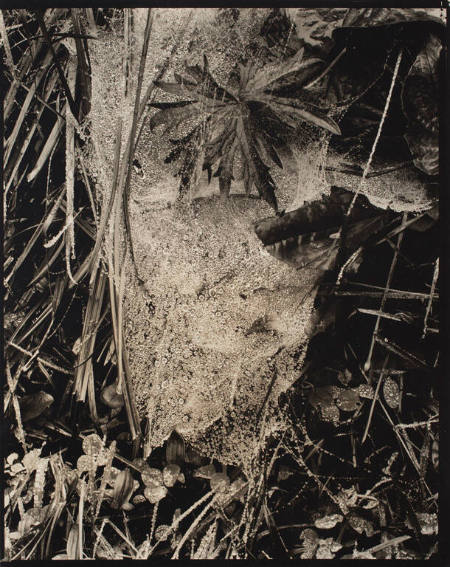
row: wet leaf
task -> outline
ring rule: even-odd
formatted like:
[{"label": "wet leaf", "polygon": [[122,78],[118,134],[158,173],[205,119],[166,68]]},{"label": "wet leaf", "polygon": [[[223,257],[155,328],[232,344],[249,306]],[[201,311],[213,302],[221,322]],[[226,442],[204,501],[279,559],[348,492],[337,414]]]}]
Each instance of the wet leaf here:
[{"label": "wet leaf", "polygon": [[211,490],[218,492],[225,492],[230,485],[230,480],[227,474],[223,473],[216,473],[211,476],[210,481]]},{"label": "wet leaf", "polygon": [[233,496],[233,500],[239,500],[244,503],[245,494],[247,489],[247,483],[242,477],[238,477],[236,480],[231,483],[229,492]]},{"label": "wet leaf", "polygon": [[170,526],[165,524],[161,524],[156,528],[155,533],[155,540],[158,541],[166,541],[169,537],[172,530]]},{"label": "wet leaf", "polygon": [[354,530],[360,534],[364,533],[368,537],[372,537],[375,531],[373,525],[370,521],[365,518],[354,513],[347,515],[347,520],[349,524]]},{"label": "wet leaf", "polygon": [[417,513],[417,517],[419,521],[421,534],[426,535],[436,535],[438,532],[438,518],[436,513]]},{"label": "wet leaf", "polygon": [[336,399],[336,405],[340,410],[349,412],[357,410],[361,406],[360,396],[358,391],[355,387],[355,389],[344,389],[340,391],[338,396]]},{"label": "wet leaf", "polygon": [[87,455],[91,454],[96,455],[100,454],[103,450],[104,444],[101,438],[96,434],[90,434],[83,439],[82,447],[85,454]]},{"label": "wet leaf", "polygon": [[438,438],[437,438],[432,441],[431,448],[431,461],[433,466],[435,470],[438,470],[439,466],[439,442]]},{"label": "wet leaf", "polygon": [[163,474],[161,470],[149,467],[144,469],[144,470],[141,474],[143,483],[147,486],[163,486]]},{"label": "wet leaf", "polygon": [[431,33],[427,42],[413,64],[406,79],[402,94],[403,107],[409,123],[404,137],[413,156],[415,166],[428,175],[439,175],[439,169],[439,72],[438,68],[440,55],[442,50],[442,43],[436,35]]},{"label": "wet leaf", "polygon": [[387,377],[383,384],[383,395],[385,400],[387,404],[390,408],[394,409],[398,407],[400,402],[400,393],[399,388],[397,384],[391,377]]},{"label": "wet leaf", "polygon": [[293,470],[290,468],[286,466],[280,466],[279,469],[277,479],[278,483],[288,479],[289,477],[293,475]]},{"label": "wet leaf", "polygon": [[85,455],[83,455],[78,458],[77,463],[77,469],[79,474],[81,474],[86,471],[90,470],[91,466],[92,457]]},{"label": "wet leaf", "polygon": [[23,396],[19,401],[19,404],[21,411],[22,422],[26,422],[36,418],[39,416],[48,408],[53,404],[54,400],[53,396],[43,391],[36,392],[38,393]]},{"label": "wet leaf", "polygon": [[300,554],[301,559],[314,559],[315,555],[318,545],[319,539],[317,533],[312,529],[308,528],[303,530],[300,536],[300,540],[303,542],[302,551],[301,556]]},{"label": "wet leaf", "polygon": [[175,464],[171,464],[164,467],[162,474],[163,482],[166,487],[173,487],[177,481],[181,471],[180,466]]},{"label": "wet leaf", "polygon": [[439,9],[420,8],[382,8],[378,8],[349,9],[342,24],[343,27],[368,27],[388,25],[403,23],[420,22],[438,22],[440,18],[440,13]]},{"label": "wet leaf", "polygon": [[340,383],[346,386],[351,382],[352,378],[352,374],[349,369],[345,368],[343,371],[339,371],[337,377]]},{"label": "wet leaf", "polygon": [[113,487],[117,478],[119,475],[121,471],[117,468],[113,466],[109,467],[109,472],[107,482],[108,485]]},{"label": "wet leaf", "polygon": [[337,426],[339,422],[340,416],[339,410],[336,405],[324,405],[320,408],[322,419],[325,421],[330,422]]},{"label": "wet leaf", "polygon": [[155,485],[153,486],[147,486],[144,491],[144,495],[151,504],[155,504],[161,500],[166,496],[168,491],[166,487],[161,485]]},{"label": "wet leaf", "polygon": [[330,514],[318,519],[314,522],[315,527],[319,529],[331,529],[335,527],[339,523],[343,521],[343,516],[339,514]]},{"label": "wet leaf", "polygon": [[202,478],[210,480],[215,473],[216,475],[216,470],[213,464],[209,464],[204,466],[200,467],[194,471],[194,477]]},{"label": "wet leaf", "polygon": [[133,497],[132,501],[134,505],[138,505],[143,503],[147,501],[146,500],[145,496],[141,494],[138,494]]},{"label": "wet leaf", "polygon": [[[203,170],[207,170],[210,178],[213,165],[219,161],[217,172],[221,194],[227,196],[230,191],[230,183],[234,179],[233,166],[236,155],[243,160],[244,182],[247,192],[255,185],[259,195],[277,211],[276,184],[269,171],[272,165],[283,167],[276,148],[286,139],[287,130],[293,132],[301,122],[308,122],[336,134],[341,134],[338,124],[322,110],[301,99],[302,82],[311,76],[311,60],[303,66],[303,53],[300,49],[292,58],[282,64],[270,64],[256,72],[252,64],[240,65],[240,84],[239,93],[220,87],[210,73],[206,57],[204,57],[204,67],[185,65],[184,72],[192,78],[187,80],[179,74],[175,75],[176,83],[159,82],[155,84],[165,91],[181,98],[193,98],[192,102],[184,100],[173,103],[151,103],[160,110],[150,118],[151,130],[164,123],[168,129],[195,118],[203,134],[195,140],[175,142],[176,146],[166,158],[167,163],[181,157],[183,164],[178,173],[181,178],[180,191],[189,187],[194,178]],[[283,97],[273,91],[279,87],[282,91]]]},{"label": "wet leaf", "polygon": [[34,449],[23,456],[22,463],[30,475],[36,468],[40,459],[41,449]]},{"label": "wet leaf", "polygon": [[324,539],[320,539],[318,548],[316,552],[315,559],[334,559],[336,552],[342,548],[342,545],[334,540],[333,538],[328,538]]},{"label": "wet leaf", "polygon": [[368,384],[361,384],[358,388],[358,392],[360,397],[362,398],[373,399],[374,393],[373,387]]}]

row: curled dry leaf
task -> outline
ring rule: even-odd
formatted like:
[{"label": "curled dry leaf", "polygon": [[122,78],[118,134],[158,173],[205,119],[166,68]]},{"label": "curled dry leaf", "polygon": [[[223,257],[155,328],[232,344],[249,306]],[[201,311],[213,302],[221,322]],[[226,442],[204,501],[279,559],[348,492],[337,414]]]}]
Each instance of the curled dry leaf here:
[{"label": "curled dry leaf", "polygon": [[319,539],[317,533],[312,529],[308,528],[301,531],[300,539],[303,543],[301,555],[300,554],[301,559],[313,559],[315,555],[318,545]]},{"label": "curled dry leaf", "polygon": [[9,454],[6,459],[6,462],[8,465],[12,465],[18,458],[19,457],[17,453],[13,452],[14,453]]},{"label": "curled dry leaf", "polygon": [[342,548],[342,545],[334,540],[333,538],[327,538],[325,539],[320,539],[318,548],[315,555],[316,559],[334,559],[336,552]]},{"label": "curled dry leaf", "polygon": [[72,348],[72,352],[76,355],[78,355],[81,349],[82,344],[82,340],[81,337],[78,337],[74,343],[74,344]]},{"label": "curled dry leaf", "polygon": [[103,403],[112,409],[119,409],[123,407],[124,403],[123,395],[117,393],[117,384],[113,383],[103,389],[100,396]]},{"label": "curled dry leaf", "polygon": [[343,516],[339,514],[330,514],[318,519],[314,522],[315,527],[319,529],[331,529],[335,527],[339,523],[343,521]]},{"label": "curled dry leaf", "polygon": [[354,513],[347,515],[347,520],[349,524],[357,533],[361,534],[365,533],[366,537],[372,537],[374,533],[374,528],[371,522],[365,518]]}]

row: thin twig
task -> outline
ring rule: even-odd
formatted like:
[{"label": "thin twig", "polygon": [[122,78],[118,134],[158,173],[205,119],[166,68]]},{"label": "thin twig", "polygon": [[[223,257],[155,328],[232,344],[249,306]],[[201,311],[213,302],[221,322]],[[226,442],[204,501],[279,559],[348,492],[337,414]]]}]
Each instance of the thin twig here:
[{"label": "thin twig", "polygon": [[387,354],[384,361],[382,370],[379,377],[372,401],[367,421],[361,441],[362,445],[366,440],[372,419],[375,406],[376,402],[378,398],[380,388],[383,380],[386,373],[386,369],[389,358],[389,355]]},{"label": "thin twig", "polygon": [[[398,236],[397,242],[397,246],[393,256],[387,279],[384,292],[381,301],[379,311],[382,312],[384,308],[386,302],[387,296],[386,292],[389,290],[390,286],[393,276],[397,261],[398,256],[398,252],[400,248],[404,233],[405,232],[401,232]],[[369,351],[364,367],[366,372],[369,370],[371,363],[375,341],[378,335],[379,328],[382,316],[378,315],[376,321],[370,344]],[[407,219],[407,213],[404,212],[402,225]]]},{"label": "thin twig", "polygon": [[439,258],[437,258],[435,264],[434,270],[428,303],[427,304],[426,311],[424,319],[424,326],[423,330],[422,339],[424,339],[427,333],[428,329],[428,320],[432,305],[434,293],[436,286],[439,274]]},{"label": "thin twig", "polygon": [[[351,213],[358,197],[362,189],[373,159],[388,111],[400,64],[402,57],[403,49],[400,49],[397,58],[393,74],[389,91],[386,100],[385,105],[375,138],[358,187],[348,208],[343,223],[339,232],[340,246],[341,253],[345,246],[345,241],[347,229]],[[345,264],[339,271],[336,283],[339,286],[343,276]]]}]

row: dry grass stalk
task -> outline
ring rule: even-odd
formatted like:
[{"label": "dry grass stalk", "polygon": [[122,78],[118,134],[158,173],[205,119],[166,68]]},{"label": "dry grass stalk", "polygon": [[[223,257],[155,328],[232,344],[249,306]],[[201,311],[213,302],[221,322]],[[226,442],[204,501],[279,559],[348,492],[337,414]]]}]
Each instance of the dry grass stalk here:
[{"label": "dry grass stalk", "polygon": [[12,76],[15,80],[15,67],[7,32],[3,15],[3,11],[0,11],[0,34],[2,39],[6,57],[6,61]]},{"label": "dry grass stalk", "polygon": [[424,326],[423,330],[422,339],[426,336],[428,329],[428,320],[431,310],[436,287],[439,275],[439,258],[437,258],[435,264],[433,275],[430,292],[429,296],[429,300],[427,304],[424,320]]},{"label": "dry grass stalk", "polygon": [[[383,312],[387,297],[386,292],[389,290],[398,258],[399,251],[403,237],[404,233],[403,231],[398,234],[397,244],[390,267],[385,287],[385,290],[382,297],[379,310]],[[378,315],[376,321],[369,348],[369,352],[365,363],[364,368],[366,372],[370,369],[371,365],[371,361],[375,342],[375,338],[377,337],[382,316]],[[402,225],[407,221],[407,214],[403,214]],[[369,373],[369,379],[371,376]],[[365,438],[365,434],[363,437]]]}]

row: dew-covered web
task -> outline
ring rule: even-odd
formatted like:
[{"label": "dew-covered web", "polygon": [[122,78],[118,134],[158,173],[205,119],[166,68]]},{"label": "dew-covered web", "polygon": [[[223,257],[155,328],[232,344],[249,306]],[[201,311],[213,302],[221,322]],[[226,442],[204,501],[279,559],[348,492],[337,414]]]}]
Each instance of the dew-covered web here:
[{"label": "dew-covered web", "polygon": [[[124,299],[125,342],[129,357],[134,396],[140,415],[148,419],[148,446],[159,446],[175,428],[203,452],[226,463],[248,464],[261,441],[261,433],[283,429],[285,425],[277,410],[277,397],[293,384],[299,375],[307,344],[305,331],[315,299],[311,291],[317,275],[312,266],[299,271],[279,261],[264,250],[253,229],[254,221],[273,215],[273,210],[263,201],[246,197],[237,156],[230,200],[220,200],[217,177],[208,184],[206,172],[200,171],[188,194],[179,200],[179,179],[174,177],[175,170],[163,163],[170,147],[169,137],[144,125],[136,152],[145,176],[132,175],[130,206],[132,233],[138,270],[145,283],[144,287],[137,285],[128,259]],[[241,10],[239,29],[217,29],[214,10],[196,10],[194,18],[187,10],[170,11],[157,9],[154,14],[152,37],[145,74],[144,90],[169,55],[175,40],[178,44],[165,79],[170,80],[174,70],[181,71],[184,58],[201,64],[202,53],[207,53],[211,71],[219,83],[226,84],[247,38],[256,38],[266,10]],[[114,152],[115,123],[121,115],[126,123],[132,112],[124,105],[121,68],[123,45],[121,29],[107,32],[92,44],[93,88],[91,117],[93,150],[88,159],[92,173],[97,175],[99,195],[108,196]],[[271,173],[277,186],[278,208],[290,211],[329,192],[330,179],[323,166],[328,159],[328,134],[305,123],[291,153],[280,153],[284,169],[272,168]],[[365,186],[386,207],[385,188],[372,183]],[[229,41],[219,40],[217,33],[229,35]],[[134,24],[141,25],[137,9]]]},{"label": "dew-covered web", "polygon": [[[239,175],[240,165],[238,159],[230,200],[220,200],[217,178],[208,185],[205,171],[183,200],[177,199],[179,180],[163,161],[169,147],[168,137],[144,127],[136,154],[146,178],[132,177],[130,208],[133,239],[139,272],[145,281],[144,289],[136,283],[132,267],[128,263],[124,299],[125,340],[129,358],[135,399],[140,415],[148,419],[148,446],[159,446],[175,428],[203,452],[226,463],[248,464],[261,441],[262,428],[267,433],[286,427],[277,410],[277,397],[292,385],[299,375],[306,347],[305,331],[314,300],[310,291],[316,276],[313,270],[298,271],[280,262],[264,250],[253,229],[253,222],[273,214],[273,210],[263,201],[246,197]],[[96,150],[89,156],[92,171],[97,172],[100,189],[109,191],[108,171],[112,171],[114,148],[114,123],[124,111],[120,71],[123,43],[119,30],[99,39],[93,47],[93,98],[92,127]],[[195,41],[195,53],[208,52],[211,70],[222,84],[226,83],[239,51],[239,35],[230,30],[232,49],[219,52],[213,13],[207,9],[203,16],[189,17],[188,11],[175,11],[177,21],[170,23],[164,10],[156,10],[145,80],[150,81],[172,47],[173,38],[182,36],[172,62],[172,69],[179,69]],[[305,131],[292,156],[282,155],[284,169],[271,171],[278,188],[277,198],[281,209],[290,210],[328,190],[322,167],[326,151],[326,137],[305,125]],[[267,10],[241,10],[241,40],[256,35]]]}]

